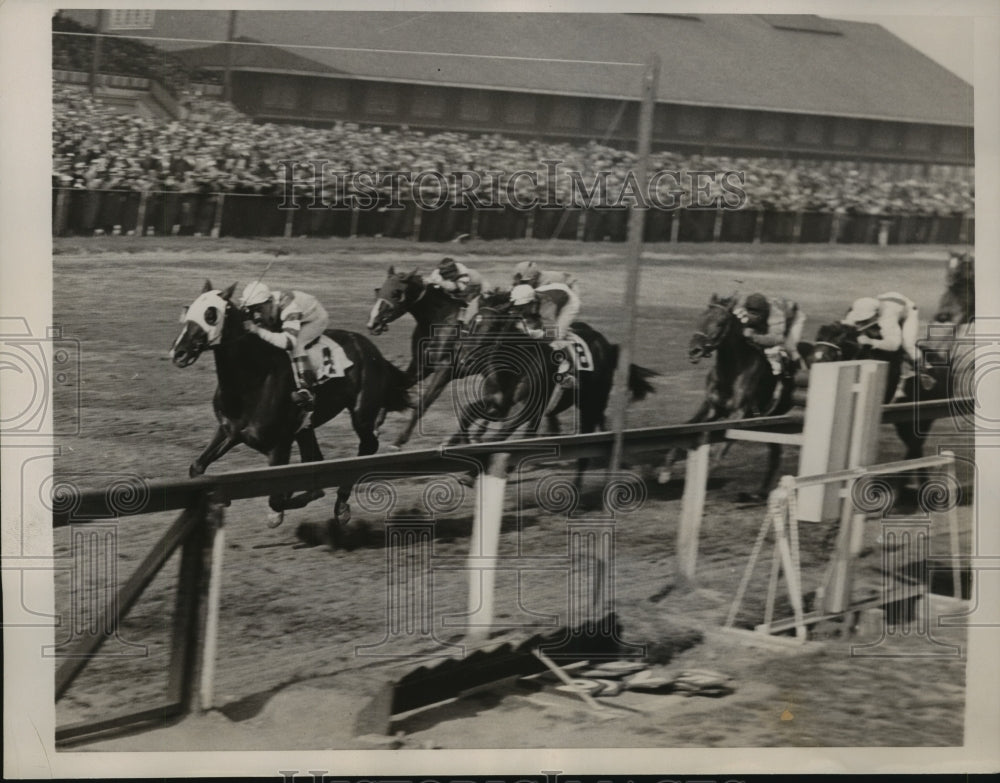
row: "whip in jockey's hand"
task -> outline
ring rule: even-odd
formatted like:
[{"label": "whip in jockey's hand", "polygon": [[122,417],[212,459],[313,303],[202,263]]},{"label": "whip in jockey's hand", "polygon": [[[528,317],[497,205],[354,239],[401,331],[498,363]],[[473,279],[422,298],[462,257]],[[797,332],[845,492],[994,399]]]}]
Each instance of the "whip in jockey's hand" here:
[{"label": "whip in jockey's hand", "polygon": [[314,400],[312,389],[316,383],[316,373],[308,364],[306,348],[322,335],[328,324],[328,314],[316,298],[309,294],[299,291],[282,292],[272,291],[260,281],[246,285],[239,304],[248,317],[244,322],[244,330],[272,345],[288,352],[297,388],[292,394],[293,401],[305,410],[311,410]]}]

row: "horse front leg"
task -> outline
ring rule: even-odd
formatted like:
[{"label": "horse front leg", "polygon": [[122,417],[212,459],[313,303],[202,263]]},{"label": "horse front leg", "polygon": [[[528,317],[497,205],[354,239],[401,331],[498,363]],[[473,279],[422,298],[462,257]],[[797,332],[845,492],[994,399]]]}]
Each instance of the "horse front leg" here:
[{"label": "horse front leg", "polygon": [[239,436],[231,435],[223,426],[219,426],[211,441],[202,453],[189,467],[189,477],[202,476],[209,465],[223,456],[240,442]]},{"label": "horse front leg", "polygon": [[452,378],[452,368],[443,368],[432,374],[430,382],[422,394],[418,395],[418,400],[410,419],[393,444],[396,448],[400,448],[408,442],[417,424],[431,404],[435,401]]},{"label": "horse front leg", "polygon": [[[322,461],[323,457],[317,441],[314,428],[310,427],[296,433],[295,440],[298,445],[302,462]],[[325,492],[321,489],[306,490],[297,495],[289,496],[284,505],[284,510],[303,508],[310,503],[325,496]]]},{"label": "horse front leg", "polygon": [[[275,528],[281,525],[284,519],[284,514],[292,493],[276,493],[269,496],[269,506],[271,510],[268,516],[267,523],[268,527]],[[279,466],[288,464],[291,452],[291,440],[286,440],[273,447],[268,454],[268,465],[273,466]]]}]

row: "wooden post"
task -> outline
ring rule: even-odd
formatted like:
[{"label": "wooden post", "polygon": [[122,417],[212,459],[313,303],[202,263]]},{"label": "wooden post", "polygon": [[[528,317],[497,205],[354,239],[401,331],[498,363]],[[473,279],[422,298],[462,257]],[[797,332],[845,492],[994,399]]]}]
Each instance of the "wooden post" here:
[{"label": "wooden post", "polygon": [[232,102],[232,71],[234,56],[234,44],[237,15],[237,11],[230,11],[228,20],[227,43],[225,47],[225,57],[223,79],[223,101],[228,102]]},{"label": "wooden post", "polygon": [[195,669],[198,663],[197,656],[205,571],[204,549],[206,544],[206,498],[198,498],[197,523],[182,544],[180,569],[176,594],[167,689],[170,701],[180,703],[184,712],[189,711],[195,695]]},{"label": "wooden post", "polygon": [[469,574],[468,606],[466,640],[473,643],[485,641],[488,637],[493,623],[495,574],[509,454],[497,453],[490,455],[487,467],[477,478],[477,496],[468,562]]},{"label": "wooden post", "polygon": [[206,522],[208,526],[207,535],[212,541],[212,550],[203,646],[202,651],[200,693],[200,709],[205,712],[214,706],[214,678],[217,653],[218,619],[220,603],[223,560],[225,548],[224,516],[221,504],[212,504]]},{"label": "wooden post", "polygon": [[293,236],[293,232],[295,209],[289,209],[286,215],[286,219],[283,234],[284,238],[290,238]]},{"label": "wooden post", "polygon": [[216,208],[213,220],[213,225],[211,231],[211,235],[214,239],[220,236],[225,197],[225,193],[220,192],[217,196]]},{"label": "wooden post", "polygon": [[713,228],[713,242],[717,243],[721,240],[723,225],[724,210],[720,207],[717,207],[714,219]]},{"label": "wooden post", "polygon": [[688,452],[682,503],[681,517],[677,540],[678,573],[680,582],[690,585],[694,584],[700,531],[706,493],[711,445],[703,434],[700,445]]},{"label": "wooden post", "polygon": [[139,201],[136,218],[136,228],[135,230],[136,236],[145,236],[144,226],[148,202],[149,190],[140,191]]},{"label": "wooden post", "polygon": [[94,38],[94,45],[92,54],[89,78],[89,91],[92,96],[95,94],[97,86],[103,40],[106,24],[105,25],[106,14],[106,10],[98,10],[97,15],[96,34]]},{"label": "wooden post", "polygon": [[[613,387],[614,403],[612,411],[614,435],[614,441],[609,469],[612,474],[619,470],[622,451],[628,393],[629,370],[632,360],[636,326],[636,304],[638,293],[645,210],[637,205],[630,210],[628,229],[628,251],[626,259],[626,279],[624,301],[625,336],[621,344]],[[636,179],[641,189],[648,188],[648,168],[655,103],[660,67],[659,55],[653,55],[643,75],[641,108],[639,121],[638,160]]]}]

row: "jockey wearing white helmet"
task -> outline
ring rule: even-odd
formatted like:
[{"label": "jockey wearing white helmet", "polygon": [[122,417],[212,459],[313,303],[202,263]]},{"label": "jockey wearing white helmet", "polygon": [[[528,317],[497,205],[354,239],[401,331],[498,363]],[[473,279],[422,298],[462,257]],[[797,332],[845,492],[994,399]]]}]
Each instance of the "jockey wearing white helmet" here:
[{"label": "jockey wearing white helmet", "polygon": [[513,277],[513,285],[527,284],[535,288],[553,283],[562,283],[566,285],[579,295],[578,281],[572,273],[550,270],[542,270],[535,261],[521,261],[516,265]]},{"label": "jockey wearing white helmet", "polygon": [[[880,351],[893,352],[902,349],[904,360],[900,380],[894,398],[902,397],[906,381],[914,376],[917,354],[916,342],[919,332],[919,313],[916,304],[907,297],[897,292],[887,292],[875,297],[865,297],[857,299],[841,322],[859,329],[858,343]],[[878,326],[879,336],[873,337],[865,332]]]},{"label": "jockey wearing white helmet", "polygon": [[[562,352],[565,357],[573,356],[572,347],[568,336],[571,324],[580,311],[580,300],[576,293],[565,283],[552,283],[533,288],[529,284],[523,283],[511,289],[510,300],[514,312],[519,312],[525,317],[528,335],[539,340],[546,337],[546,325],[552,329],[553,334],[550,344],[554,350]],[[568,358],[563,358],[557,371],[559,382],[564,385],[572,385],[572,378],[570,374],[571,365]]]},{"label": "jockey wearing white helmet", "polygon": [[249,317],[244,323],[244,329],[270,344],[289,352],[298,389],[292,395],[294,401],[304,408],[310,407],[314,400],[311,388],[316,383],[316,375],[308,363],[306,348],[323,334],[328,324],[328,314],[316,298],[309,294],[299,291],[282,292],[272,291],[263,283],[255,282],[247,285],[243,290],[240,305]]}]

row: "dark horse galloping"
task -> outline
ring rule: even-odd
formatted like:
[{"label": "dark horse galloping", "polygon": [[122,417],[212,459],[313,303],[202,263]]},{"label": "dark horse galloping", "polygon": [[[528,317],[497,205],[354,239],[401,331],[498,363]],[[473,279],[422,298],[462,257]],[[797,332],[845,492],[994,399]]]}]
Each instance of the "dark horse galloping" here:
[{"label": "dark horse galloping", "polygon": [[[836,322],[819,326],[814,344],[802,342],[798,345],[799,352],[807,366],[811,367],[814,363],[871,359],[887,362],[889,368],[883,403],[888,403],[892,400],[901,375],[904,357],[902,347],[892,352],[877,350],[868,345],[861,345],[857,342],[861,331],[852,325]],[[926,362],[926,352],[919,358],[916,375],[904,384],[902,404],[946,398],[950,385],[950,363],[939,361]],[[926,432],[934,420],[924,415],[919,428],[913,419],[894,422],[894,428],[906,447],[906,460],[922,457]],[[931,385],[929,389],[919,385],[922,381]]]},{"label": "dark horse galloping", "polygon": [[[688,423],[708,422],[725,419],[742,419],[763,416],[783,415],[792,407],[793,380],[791,369],[787,368],[780,378],[774,374],[764,351],[743,336],[743,324],[734,312],[736,296],[724,298],[713,294],[690,341],[688,354],[691,361],[696,363],[701,359],[716,354],[716,363],[707,375],[705,400]],[[779,467],[782,450],[780,444],[768,444],[769,453],[767,468],[758,496],[766,496]],[[669,452],[658,477],[661,483],[669,481],[672,464],[685,453],[683,449],[675,448]]]},{"label": "dark horse galloping", "polygon": [[432,375],[430,381],[419,398],[410,420],[396,439],[394,445],[400,447],[409,440],[415,427],[426,411],[451,381],[463,377],[454,360],[455,351],[451,351],[451,361],[442,361],[458,339],[460,326],[458,320],[458,315],[464,304],[436,286],[426,284],[418,272],[398,273],[390,266],[382,286],[375,289],[376,299],[367,326],[371,334],[378,335],[386,332],[388,324],[409,312],[417,322],[411,336],[411,363],[405,372],[409,387]]},{"label": "dark horse galloping", "polygon": [[[297,441],[303,462],[323,459],[313,429],[332,419],[346,408],[359,439],[358,456],[369,455],[378,451],[377,429],[388,411],[401,411],[411,406],[403,372],[386,360],[365,336],[331,328],[324,333],[338,343],[353,363],[342,376],[327,380],[317,388],[311,426],[302,428],[303,413],[289,396],[296,387],[288,353],[252,336],[243,329],[241,313],[231,300],[236,284],[221,292],[206,281],[203,292],[185,312],[183,329],[170,350],[174,365],[184,368],[192,364],[208,348],[215,354],[218,384],[212,403],[220,425],[205,451],[190,465],[190,476],[201,475],[208,466],[241,442],[268,456],[269,465],[283,465],[289,462],[292,443]],[[324,494],[313,490],[294,497],[289,493],[275,494],[268,499],[277,525],[285,509],[300,508]],[[354,480],[338,486],[333,524],[350,520],[349,500]]]},{"label": "dark horse galloping", "polygon": [[970,252],[961,253],[951,252],[946,275],[946,289],[939,301],[938,308],[933,320],[939,323],[949,323],[959,325],[969,323],[975,319],[975,256]]},{"label": "dark horse galloping", "polygon": [[[549,418],[550,429],[558,430],[557,415],[575,405],[579,412],[579,433],[589,433],[606,427],[605,414],[619,357],[619,348],[585,322],[572,322],[571,329],[587,343],[593,362],[593,369],[577,371],[575,388],[561,388],[555,379],[562,357],[549,343],[528,336],[523,317],[510,313],[506,294],[485,297],[468,336],[462,338],[458,359],[459,371],[466,374],[478,373],[484,377],[480,396],[463,404],[459,417],[459,429],[449,442],[458,443],[469,440],[469,429],[477,419],[501,423],[495,439],[504,440],[523,426],[525,434],[538,434],[543,414]],[[655,371],[633,364],[629,368],[628,385],[632,401],[640,401],[655,390],[649,379],[658,375]],[[588,461],[582,458],[578,463],[576,480],[579,487]]]}]

